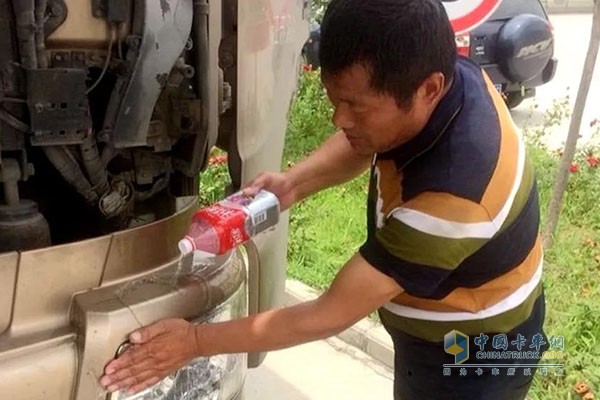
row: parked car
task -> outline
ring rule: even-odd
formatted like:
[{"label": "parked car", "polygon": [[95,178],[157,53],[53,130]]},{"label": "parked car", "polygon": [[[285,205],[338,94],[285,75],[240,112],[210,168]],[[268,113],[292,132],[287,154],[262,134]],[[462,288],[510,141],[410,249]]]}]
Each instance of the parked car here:
[{"label": "parked car", "polygon": [[504,94],[507,105],[511,108],[518,106],[524,99],[535,95],[535,88],[548,82],[553,79],[557,66],[557,60],[553,57],[554,51],[554,38],[553,29],[543,6],[539,0],[503,0],[497,9],[488,20],[470,32],[468,56],[480,65],[485,70],[499,90]]},{"label": "parked car", "polygon": [[[499,91],[503,93],[507,105],[511,108],[518,106],[524,99],[535,96],[535,88],[552,80],[557,69],[557,60],[553,57],[554,49],[554,40],[553,29],[543,6],[539,0],[503,0],[493,14],[483,23],[470,32],[456,36],[457,49],[460,54],[471,58],[485,70]],[[317,25],[311,31],[310,39],[303,48],[303,53],[306,63],[319,67],[318,55],[320,30]]]},{"label": "parked car", "polygon": [[105,364],[125,348],[128,332],[162,318],[183,318],[199,322],[236,318],[280,305],[284,292],[288,221],[284,214],[274,232],[207,263],[190,255],[181,259],[177,244],[187,230],[192,212],[198,207],[198,177],[204,170],[214,145],[227,151],[233,191],[264,170],[277,171],[281,165],[287,112],[297,83],[301,48],[308,35],[307,2],[251,0],[193,1],[147,0],[0,0],[0,271],[0,393],[15,400],[239,399],[247,368],[259,365],[264,354],[237,354],[198,359],[155,386],[132,397],[120,392],[108,396],[98,383]]}]

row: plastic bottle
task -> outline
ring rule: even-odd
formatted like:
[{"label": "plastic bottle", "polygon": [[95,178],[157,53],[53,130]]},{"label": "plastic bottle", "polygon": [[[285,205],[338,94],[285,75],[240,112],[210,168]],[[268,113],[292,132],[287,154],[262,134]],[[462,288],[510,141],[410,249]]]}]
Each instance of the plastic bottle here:
[{"label": "plastic bottle", "polygon": [[182,254],[188,254],[195,251],[199,251],[211,255],[220,255],[245,242],[256,235],[275,226],[279,220],[280,208],[278,199],[274,194],[265,190],[261,190],[254,196],[247,196],[240,191],[215,204],[200,210],[194,214],[187,234],[179,243],[179,248]]}]

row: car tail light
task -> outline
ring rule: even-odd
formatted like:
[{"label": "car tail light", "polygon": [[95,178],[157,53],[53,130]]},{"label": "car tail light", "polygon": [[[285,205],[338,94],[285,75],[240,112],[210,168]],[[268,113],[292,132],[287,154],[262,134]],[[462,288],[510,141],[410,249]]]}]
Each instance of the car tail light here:
[{"label": "car tail light", "polygon": [[465,33],[463,34],[455,35],[455,39],[458,53],[459,54],[463,56],[469,57],[470,53],[470,35],[469,33]]}]

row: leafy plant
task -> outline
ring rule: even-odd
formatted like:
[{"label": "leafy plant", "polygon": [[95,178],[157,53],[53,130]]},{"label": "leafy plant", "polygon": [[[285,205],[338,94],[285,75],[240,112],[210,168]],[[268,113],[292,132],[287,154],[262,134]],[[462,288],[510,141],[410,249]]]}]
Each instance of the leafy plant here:
[{"label": "leafy plant", "polygon": [[199,202],[200,206],[208,206],[224,198],[226,193],[227,188],[231,183],[229,172],[227,166],[227,155],[221,150],[215,148],[211,153],[207,168],[200,174],[199,189]]},{"label": "leafy plant", "polygon": [[312,0],[312,5],[311,3],[312,11],[312,16],[314,21],[320,23],[322,20],[326,9],[328,4],[329,4],[330,0]]}]

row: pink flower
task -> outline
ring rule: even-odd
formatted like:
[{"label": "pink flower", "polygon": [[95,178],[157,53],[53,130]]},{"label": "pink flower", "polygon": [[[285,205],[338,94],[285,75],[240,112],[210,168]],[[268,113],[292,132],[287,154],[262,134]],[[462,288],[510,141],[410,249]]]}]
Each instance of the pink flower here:
[{"label": "pink flower", "polygon": [[226,163],[228,159],[227,156],[228,155],[220,155],[222,156],[218,156],[212,157],[210,158],[208,164],[211,165],[217,165]]},{"label": "pink flower", "polygon": [[312,71],[313,67],[312,64],[303,64],[302,69],[303,67],[303,70],[308,72]]},{"label": "pink flower", "polygon": [[590,154],[587,158],[587,162],[590,167],[597,167],[597,166],[599,162],[598,158],[595,157],[591,155]]},{"label": "pink flower", "polygon": [[575,173],[579,172],[579,167],[576,163],[572,163],[569,169],[569,170],[571,173]]}]

